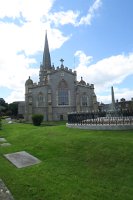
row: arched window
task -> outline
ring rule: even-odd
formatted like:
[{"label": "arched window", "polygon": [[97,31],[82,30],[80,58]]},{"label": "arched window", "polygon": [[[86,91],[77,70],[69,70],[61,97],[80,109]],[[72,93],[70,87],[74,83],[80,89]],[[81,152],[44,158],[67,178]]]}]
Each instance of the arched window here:
[{"label": "arched window", "polygon": [[58,105],[69,105],[69,101],[68,88],[67,84],[65,80],[63,80],[59,83],[58,88]]},{"label": "arched window", "polygon": [[44,101],[44,98],[42,93],[40,92],[38,95],[38,106],[42,106]]},{"label": "arched window", "polygon": [[88,98],[86,94],[83,94],[82,99],[82,106],[87,106],[88,104]]},{"label": "arched window", "polygon": [[40,93],[38,97],[38,101],[41,102],[43,102],[43,95]]}]

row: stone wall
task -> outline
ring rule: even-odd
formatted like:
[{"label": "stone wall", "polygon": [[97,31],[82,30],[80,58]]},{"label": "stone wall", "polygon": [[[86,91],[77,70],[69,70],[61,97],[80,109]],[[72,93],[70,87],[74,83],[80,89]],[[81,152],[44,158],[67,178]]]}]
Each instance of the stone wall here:
[{"label": "stone wall", "polygon": [[112,125],[93,125],[95,124],[91,125],[81,125],[77,124],[79,125],[75,124],[68,124],[67,122],[66,126],[69,128],[77,128],[81,129],[94,130],[133,130],[133,125],[127,125],[129,124],[125,125],[114,125],[116,124]]}]

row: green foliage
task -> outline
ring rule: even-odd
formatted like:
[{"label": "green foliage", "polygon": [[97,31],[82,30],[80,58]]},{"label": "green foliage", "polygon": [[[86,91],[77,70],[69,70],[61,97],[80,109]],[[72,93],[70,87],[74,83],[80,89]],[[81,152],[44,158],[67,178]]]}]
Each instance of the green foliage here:
[{"label": "green foliage", "polygon": [[2,115],[6,115],[4,114],[6,113],[8,109],[8,105],[3,98],[0,98],[0,113],[1,117]]},{"label": "green foliage", "polygon": [[36,126],[40,126],[43,120],[43,115],[41,114],[36,114],[32,116],[32,120],[34,125]]},{"label": "green foliage", "polygon": [[14,102],[9,104],[5,102],[6,101],[2,98],[0,98],[0,112],[1,116],[3,116],[8,115],[13,117],[16,118],[18,114],[18,102]]},{"label": "green foliage", "polygon": [[0,116],[0,131],[2,128],[2,121]]},{"label": "green foliage", "polygon": [[14,116],[15,118],[18,114],[18,103],[16,102],[12,102],[14,103],[10,103],[8,107],[9,112],[10,110],[10,115]]},{"label": "green foliage", "polygon": [[7,104],[3,98],[0,98],[0,109],[3,110],[9,109],[8,108],[8,102]]},{"label": "green foliage", "polygon": [[8,106],[8,105],[3,98],[0,98],[0,105],[5,107]]}]

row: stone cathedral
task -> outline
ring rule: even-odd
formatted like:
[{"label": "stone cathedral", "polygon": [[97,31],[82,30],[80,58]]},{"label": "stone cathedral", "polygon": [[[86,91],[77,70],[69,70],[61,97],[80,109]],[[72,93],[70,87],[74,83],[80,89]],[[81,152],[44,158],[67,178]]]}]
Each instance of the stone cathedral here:
[{"label": "stone cathedral", "polygon": [[42,64],[40,65],[39,78],[39,82],[34,84],[30,77],[25,84],[25,119],[30,121],[33,114],[43,114],[44,118],[44,121],[50,121],[67,120],[67,114],[73,112],[88,112],[97,111],[98,104],[96,96],[94,90],[94,84],[89,84],[84,81],[82,77],[80,81],[77,81],[77,76],[76,71],[73,71],[67,67],[65,67],[63,63],[63,59],[60,60],[61,64],[60,67],[55,68],[55,67],[51,65],[51,60],[47,36],[46,32]]}]

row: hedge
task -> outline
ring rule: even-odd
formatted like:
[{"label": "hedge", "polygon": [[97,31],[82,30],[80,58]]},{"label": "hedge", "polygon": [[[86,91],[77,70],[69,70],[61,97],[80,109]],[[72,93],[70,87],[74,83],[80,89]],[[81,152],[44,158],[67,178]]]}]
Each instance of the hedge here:
[{"label": "hedge", "polygon": [[43,115],[41,114],[34,114],[32,117],[33,124],[36,126],[40,126],[43,120]]}]

